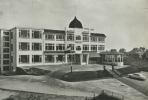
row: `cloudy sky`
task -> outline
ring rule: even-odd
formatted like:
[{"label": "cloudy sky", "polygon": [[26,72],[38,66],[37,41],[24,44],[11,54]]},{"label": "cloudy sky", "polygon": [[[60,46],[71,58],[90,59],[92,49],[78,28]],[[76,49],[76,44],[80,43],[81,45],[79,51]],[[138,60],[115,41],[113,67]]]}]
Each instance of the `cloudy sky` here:
[{"label": "cloudy sky", "polygon": [[60,30],[65,28],[63,27],[68,27],[70,22],[72,21],[75,15],[75,4],[77,7],[76,14],[77,18],[81,21],[84,28],[91,28],[100,33],[102,33],[106,34],[107,38],[106,39],[106,50],[112,49],[113,48],[119,50],[120,48],[124,48],[128,51],[135,47],[146,47],[148,50],[148,0],[0,0],[0,28],[8,29],[12,28],[16,26],[25,27],[43,28],[54,29],[58,29]]}]

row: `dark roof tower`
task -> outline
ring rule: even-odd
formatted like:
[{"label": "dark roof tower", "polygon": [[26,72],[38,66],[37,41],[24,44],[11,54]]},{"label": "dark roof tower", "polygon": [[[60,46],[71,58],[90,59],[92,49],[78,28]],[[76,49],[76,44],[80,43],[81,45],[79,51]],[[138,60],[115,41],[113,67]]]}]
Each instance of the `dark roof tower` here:
[{"label": "dark roof tower", "polygon": [[75,15],[75,18],[70,22],[69,27],[70,28],[83,28],[81,23],[76,17]]}]

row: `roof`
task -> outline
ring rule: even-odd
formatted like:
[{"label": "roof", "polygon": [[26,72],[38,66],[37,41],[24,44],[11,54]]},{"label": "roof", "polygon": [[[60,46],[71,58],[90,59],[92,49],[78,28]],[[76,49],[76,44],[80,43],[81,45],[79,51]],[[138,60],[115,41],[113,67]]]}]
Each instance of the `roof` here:
[{"label": "roof", "polygon": [[106,35],[101,33],[91,33],[92,36],[101,36],[106,37]]},{"label": "roof", "polygon": [[89,55],[90,58],[97,57],[102,57],[98,54],[100,53],[94,52],[90,52]]},{"label": "roof", "polygon": [[83,28],[81,23],[76,17],[75,15],[75,18],[70,22],[69,27],[70,28]]},{"label": "roof", "polygon": [[48,29],[44,29],[44,32],[48,32],[55,33],[65,33],[65,31],[63,30],[54,30]]},{"label": "roof", "polygon": [[102,54],[111,55],[123,55],[123,53],[119,52],[101,52],[98,54]]}]

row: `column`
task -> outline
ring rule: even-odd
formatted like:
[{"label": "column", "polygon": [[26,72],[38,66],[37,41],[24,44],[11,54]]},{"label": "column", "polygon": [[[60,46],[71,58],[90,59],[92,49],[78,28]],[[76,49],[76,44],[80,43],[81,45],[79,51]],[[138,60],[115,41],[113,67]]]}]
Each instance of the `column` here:
[{"label": "column", "polygon": [[82,65],[82,61],[83,57],[82,59],[83,55],[81,53],[80,55],[80,65]]},{"label": "column", "polygon": [[87,58],[86,62],[87,66],[89,62],[89,54],[87,54]]},{"label": "column", "polygon": [[54,63],[56,63],[56,60],[57,54],[54,54]]},{"label": "column", "polygon": [[65,63],[67,63],[67,54],[65,54]]}]

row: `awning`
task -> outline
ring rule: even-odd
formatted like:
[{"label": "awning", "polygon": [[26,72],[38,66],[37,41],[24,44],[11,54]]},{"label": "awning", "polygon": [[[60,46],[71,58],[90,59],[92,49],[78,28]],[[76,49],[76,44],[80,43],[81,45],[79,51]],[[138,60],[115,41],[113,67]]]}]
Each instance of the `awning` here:
[{"label": "awning", "polygon": [[98,57],[102,57],[98,54],[100,53],[94,52],[90,52],[89,55],[90,58]]}]

